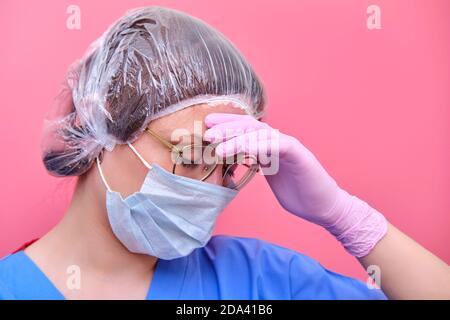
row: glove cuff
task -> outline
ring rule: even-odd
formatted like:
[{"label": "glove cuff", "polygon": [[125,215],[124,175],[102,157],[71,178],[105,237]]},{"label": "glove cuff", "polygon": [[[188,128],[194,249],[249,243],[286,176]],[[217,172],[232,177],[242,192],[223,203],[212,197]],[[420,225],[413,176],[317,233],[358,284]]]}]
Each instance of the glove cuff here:
[{"label": "glove cuff", "polygon": [[333,208],[334,214],[339,218],[331,225],[324,226],[328,231],[336,237],[350,254],[358,258],[365,257],[383,237],[387,231],[387,220],[383,215],[364,201],[356,197],[341,189],[336,202]]}]

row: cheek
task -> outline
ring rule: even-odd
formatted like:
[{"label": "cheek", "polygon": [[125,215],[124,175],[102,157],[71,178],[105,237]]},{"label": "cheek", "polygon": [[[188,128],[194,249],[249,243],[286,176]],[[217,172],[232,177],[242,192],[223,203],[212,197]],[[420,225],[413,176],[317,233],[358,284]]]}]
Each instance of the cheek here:
[{"label": "cheek", "polygon": [[[146,139],[142,139],[133,144],[136,149],[139,153],[145,160],[148,164],[152,165],[154,162],[169,172],[173,172],[173,163],[170,150],[163,145],[156,143],[147,137]],[[140,163],[145,168],[140,159],[130,149],[129,151],[131,155],[135,158],[134,160]]]},{"label": "cheek", "polygon": [[153,153],[152,156],[149,156],[149,164],[152,165],[152,163],[156,163],[167,171],[171,173],[173,173],[174,166],[174,162],[172,159],[171,153],[169,151],[165,150],[161,150],[157,153]]},{"label": "cheek", "polygon": [[123,196],[127,196],[133,193],[139,189],[145,177],[147,170],[139,161],[133,153],[124,146],[117,146],[113,152],[105,152],[101,167],[106,180],[112,190],[118,192]]}]

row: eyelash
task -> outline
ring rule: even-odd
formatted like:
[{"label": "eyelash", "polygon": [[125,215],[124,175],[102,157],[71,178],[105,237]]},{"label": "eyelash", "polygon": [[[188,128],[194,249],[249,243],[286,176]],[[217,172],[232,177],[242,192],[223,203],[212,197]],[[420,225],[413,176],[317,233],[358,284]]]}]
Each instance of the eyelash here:
[{"label": "eyelash", "polygon": [[[234,177],[234,171],[232,170],[228,170],[227,172],[228,166],[224,165],[222,169],[222,175],[226,172],[227,175],[231,177]],[[199,165],[197,164],[193,164],[185,163],[180,164],[184,167],[191,167],[191,168]]]}]

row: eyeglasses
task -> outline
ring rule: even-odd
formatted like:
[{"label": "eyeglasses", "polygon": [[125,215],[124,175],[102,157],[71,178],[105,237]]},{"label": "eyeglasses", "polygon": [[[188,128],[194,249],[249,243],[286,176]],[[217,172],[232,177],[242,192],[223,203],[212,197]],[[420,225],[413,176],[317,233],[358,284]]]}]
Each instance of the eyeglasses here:
[{"label": "eyeglasses", "polygon": [[162,143],[170,150],[173,164],[172,173],[178,175],[207,182],[206,180],[219,168],[221,170],[220,175],[220,181],[216,181],[227,187],[238,190],[245,186],[259,170],[259,165],[255,156],[239,154],[222,159],[215,155],[215,149],[218,143],[214,144],[201,143],[195,142],[182,146],[178,146],[173,144],[149,128],[146,128],[145,131]]}]

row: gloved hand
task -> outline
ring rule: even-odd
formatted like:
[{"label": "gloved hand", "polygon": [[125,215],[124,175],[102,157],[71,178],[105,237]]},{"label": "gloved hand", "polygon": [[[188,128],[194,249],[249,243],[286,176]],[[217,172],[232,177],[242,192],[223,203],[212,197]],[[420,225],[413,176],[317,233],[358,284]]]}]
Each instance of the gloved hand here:
[{"label": "gloved hand", "polygon": [[267,124],[257,120],[251,116],[222,113],[211,113],[205,119],[205,123],[208,128],[204,135],[204,139],[214,143],[221,142],[215,149],[218,156],[226,157],[239,153],[256,156],[260,162],[265,161],[260,165],[264,175],[279,202],[287,211],[316,224],[323,226],[340,241],[349,253],[357,257],[364,257],[387,232],[387,222],[383,215],[363,201],[341,189],[335,181],[324,169],[314,155],[295,138],[281,133]]}]

